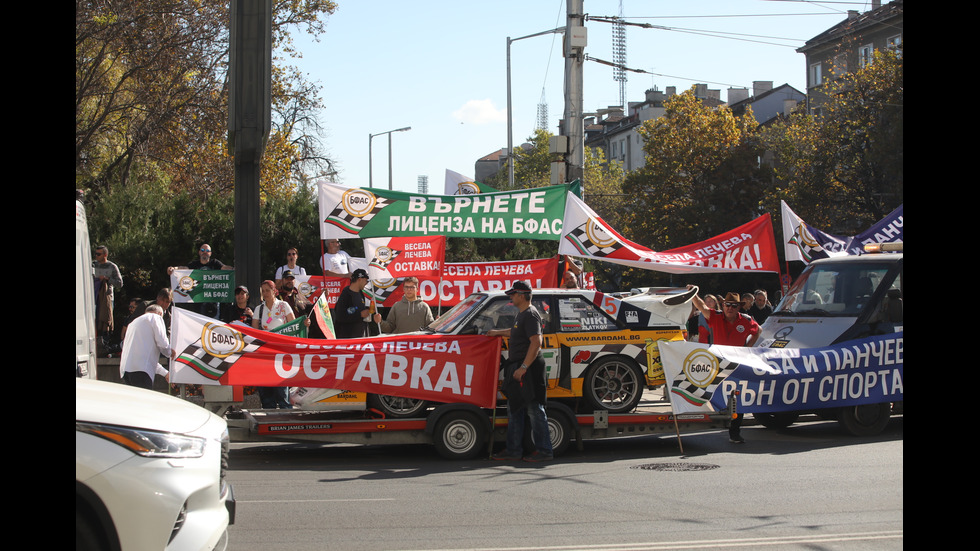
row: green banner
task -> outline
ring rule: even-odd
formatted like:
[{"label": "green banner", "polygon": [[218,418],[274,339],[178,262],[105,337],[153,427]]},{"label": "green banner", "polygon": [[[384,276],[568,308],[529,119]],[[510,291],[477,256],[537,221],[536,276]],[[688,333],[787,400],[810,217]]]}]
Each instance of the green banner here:
[{"label": "green banner", "polygon": [[558,241],[561,237],[566,195],[570,192],[581,197],[581,183],[577,181],[570,184],[517,190],[452,196],[442,195],[425,195],[369,188],[349,188],[326,182],[319,183],[319,204],[321,219],[321,235],[322,239],[361,238],[401,236],[442,235],[451,237],[514,238]]},{"label": "green banner", "polygon": [[234,301],[235,275],[234,270],[201,270],[179,269],[173,271],[171,275],[171,287],[173,291],[173,301],[179,303],[229,303]]},{"label": "green banner", "polygon": [[269,331],[275,333],[292,337],[307,338],[308,334],[308,329],[305,324],[306,316],[302,316],[292,321],[279,326]]}]

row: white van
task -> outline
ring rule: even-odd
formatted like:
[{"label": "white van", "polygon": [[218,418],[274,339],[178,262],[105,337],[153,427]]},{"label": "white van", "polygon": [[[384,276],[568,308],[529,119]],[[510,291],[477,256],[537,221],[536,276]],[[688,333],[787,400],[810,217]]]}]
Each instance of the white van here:
[{"label": "white van", "polygon": [[76,290],[76,377],[97,379],[97,370],[94,285],[94,275],[85,207],[76,199],[76,270],[75,274]]}]

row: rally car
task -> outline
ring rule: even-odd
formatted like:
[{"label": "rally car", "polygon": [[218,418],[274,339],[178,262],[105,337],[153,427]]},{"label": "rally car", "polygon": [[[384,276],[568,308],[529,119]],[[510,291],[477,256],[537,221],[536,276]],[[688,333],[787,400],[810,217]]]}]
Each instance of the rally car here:
[{"label": "rally car", "polygon": [[[663,385],[665,381],[657,343],[663,340],[681,340],[685,338],[684,325],[691,312],[690,300],[697,290],[677,289],[653,289],[621,299],[600,292],[577,289],[544,289],[533,291],[531,302],[541,315],[543,336],[542,353],[547,369],[549,399],[566,400],[578,409],[606,410],[615,413],[632,411],[640,400],[644,389]],[[503,291],[472,294],[428,326],[428,332],[448,334],[483,334],[492,329],[511,328],[518,310]],[[503,343],[506,358],[507,339]]]}]

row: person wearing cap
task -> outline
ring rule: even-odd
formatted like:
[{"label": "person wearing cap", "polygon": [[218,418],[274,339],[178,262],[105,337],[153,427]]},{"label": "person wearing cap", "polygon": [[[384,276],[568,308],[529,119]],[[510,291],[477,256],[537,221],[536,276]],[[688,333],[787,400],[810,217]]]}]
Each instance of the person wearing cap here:
[{"label": "person wearing cap", "polygon": [[[508,347],[508,359],[505,365],[505,376],[509,374],[523,385],[530,385],[533,392],[523,398],[524,404],[515,404],[513,399],[507,399],[508,423],[505,449],[492,457],[497,460],[517,460],[522,458],[529,462],[548,461],[553,459],[553,451],[545,408],[547,388],[545,366],[541,352],[542,336],[542,320],[539,312],[531,303],[532,289],[526,281],[516,281],[506,293],[518,311],[513,327],[509,329],[496,329],[488,331],[489,336],[509,336]],[[527,456],[523,456],[523,436],[526,418],[530,419],[532,441],[536,450]],[[516,369],[509,369],[520,362]]]},{"label": "person wearing cap", "polygon": [[281,283],[278,283],[278,298],[290,305],[296,318],[305,315],[307,310],[311,305],[304,295],[295,287],[295,274],[290,270],[285,270],[281,275]]},{"label": "person wearing cap", "polygon": [[[760,328],[757,322],[750,316],[741,312],[741,298],[738,292],[728,292],[720,305],[724,309],[720,311],[709,308],[699,296],[695,295],[692,302],[705,318],[711,331],[713,345],[738,346],[752,347],[758,339]],[[731,443],[745,443],[740,434],[740,428],[742,420],[742,414],[737,414],[736,418],[732,420],[729,430],[730,439]],[[689,284],[688,289],[694,288]]]},{"label": "person wearing cap", "polygon": [[222,321],[229,323],[237,321],[252,327],[253,317],[253,310],[248,306],[249,296],[249,292],[246,286],[240,285],[234,291],[234,301],[230,306],[222,308]]},{"label": "person wearing cap", "polygon": [[[369,333],[367,324],[372,318],[372,313],[370,305],[366,303],[365,298],[362,292],[370,279],[365,269],[356,269],[350,276],[350,284],[342,290],[334,308],[334,326],[337,338],[342,339],[368,337]],[[377,313],[373,313],[373,322],[380,323],[382,317]]]}]

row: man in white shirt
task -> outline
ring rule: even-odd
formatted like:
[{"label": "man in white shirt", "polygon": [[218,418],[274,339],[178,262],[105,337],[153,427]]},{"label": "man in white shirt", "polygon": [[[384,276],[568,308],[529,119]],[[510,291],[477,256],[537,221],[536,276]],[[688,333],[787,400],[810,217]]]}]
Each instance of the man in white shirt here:
[{"label": "man in white shirt", "polygon": [[120,366],[120,375],[126,384],[149,389],[153,389],[153,378],[156,373],[166,378],[170,372],[158,362],[161,355],[169,357],[173,356],[163,319],[163,309],[158,305],[154,304],[147,307],[145,313],[129,324],[123,344]]},{"label": "man in white shirt", "polygon": [[350,266],[350,257],[346,252],[341,250],[341,245],[338,239],[328,239],[326,242],[327,252],[321,257],[321,266],[324,276],[335,277],[348,277],[351,271]]}]

